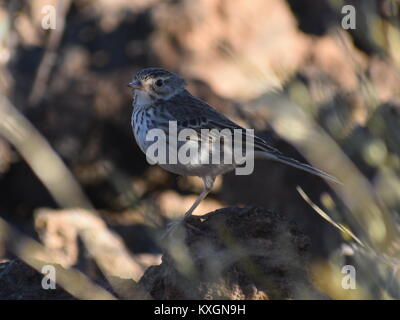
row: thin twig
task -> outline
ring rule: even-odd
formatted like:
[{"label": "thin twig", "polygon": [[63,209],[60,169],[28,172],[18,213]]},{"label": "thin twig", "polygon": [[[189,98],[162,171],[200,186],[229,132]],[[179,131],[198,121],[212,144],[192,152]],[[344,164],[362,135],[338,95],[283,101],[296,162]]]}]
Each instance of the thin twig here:
[{"label": "thin twig", "polygon": [[362,241],[358,238],[347,228],[342,225],[337,223],[327,214],[319,207],[314,203],[311,200],[304,191],[301,187],[297,186],[296,189],[304,200],[314,209],[315,213],[316,212],[323,218],[342,232],[347,234],[353,239],[360,245],[363,247],[366,247]]},{"label": "thin twig", "polygon": [[65,26],[65,17],[69,9],[71,2],[70,0],[64,0],[60,1],[57,1],[56,16],[56,29],[51,31],[46,47],[44,54],[37,71],[32,89],[28,99],[29,105],[34,106],[38,104],[44,95],[50,74],[56,61],[57,55],[57,50],[59,46],[64,32]]}]

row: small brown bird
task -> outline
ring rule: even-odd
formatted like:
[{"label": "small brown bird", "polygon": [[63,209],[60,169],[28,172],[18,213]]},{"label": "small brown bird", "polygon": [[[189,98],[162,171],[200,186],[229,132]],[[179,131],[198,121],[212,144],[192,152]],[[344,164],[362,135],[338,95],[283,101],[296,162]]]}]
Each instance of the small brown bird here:
[{"label": "small brown bird", "polygon": [[[339,182],[336,178],[318,169],[285,156],[262,139],[250,133],[220,113],[205,102],[191,95],[185,88],[186,82],[176,74],[160,68],[147,68],[138,72],[128,86],[133,89],[133,103],[132,126],[135,138],[141,150],[147,154],[154,141],[145,138],[152,129],[161,129],[168,137],[165,141],[167,150],[171,147],[178,149],[188,142],[198,146],[200,151],[187,162],[178,157],[176,163],[166,157],[165,163],[159,163],[161,167],[169,171],[180,175],[201,177],[204,183],[204,189],[190,208],[185,214],[181,221],[187,219],[210,191],[217,176],[225,173],[243,164],[233,161],[229,163],[204,163],[204,155],[209,156],[212,152],[216,152],[223,156],[227,152],[234,154],[234,149],[227,150],[225,144],[223,149],[217,141],[220,136],[209,134],[206,140],[210,143],[205,147],[200,143],[203,129],[231,132],[239,129],[242,133],[242,137],[251,142],[251,146],[254,150],[254,156],[281,162],[329,180]],[[184,141],[179,141],[177,136],[183,129],[192,129],[192,134]],[[174,139],[171,139],[170,124],[176,122],[177,130]],[[177,142],[172,146],[172,140]]]}]

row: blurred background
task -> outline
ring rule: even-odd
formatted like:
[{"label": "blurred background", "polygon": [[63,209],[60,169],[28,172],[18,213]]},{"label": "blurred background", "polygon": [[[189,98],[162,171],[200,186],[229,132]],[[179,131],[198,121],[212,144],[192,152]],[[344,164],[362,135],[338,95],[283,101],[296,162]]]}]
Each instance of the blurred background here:
[{"label": "blurred background", "polygon": [[[236,176],[233,172],[219,178],[212,192],[195,211],[202,214],[227,206],[262,206],[293,220],[310,239],[310,261],[314,282],[322,292],[333,298],[399,298],[397,260],[400,247],[398,232],[400,197],[400,37],[399,0],[234,0],[97,0],[37,0],[33,1],[3,0],[0,4],[0,215],[4,235],[6,226],[42,243],[64,267],[76,267],[95,279],[97,266],[87,262],[84,252],[90,250],[77,240],[83,224],[109,233],[118,248],[134,260],[126,273],[139,277],[147,267],[161,263],[161,249],[156,239],[167,222],[182,215],[191,206],[202,186],[199,179],[177,177],[156,166],[149,166],[134,140],[130,125],[131,93],[126,86],[136,72],[144,67],[157,66],[177,72],[188,80],[190,92],[206,101],[235,121],[248,128],[254,128],[258,134],[286,154],[324,169],[344,182],[345,187],[329,186],[321,179],[277,163],[257,161],[255,172],[249,176]],[[359,291],[347,291],[340,288],[341,265],[360,263]],[[351,230],[366,246],[355,245],[348,233],[339,230],[316,213],[295,189],[299,187],[337,223]],[[0,261],[6,262],[23,254],[0,235]],[[351,4],[356,10],[356,29],[344,30],[342,7]],[[49,23],[47,5],[55,7],[56,29],[44,29]],[[82,209],[90,211],[94,208],[98,215],[93,217]]]}]

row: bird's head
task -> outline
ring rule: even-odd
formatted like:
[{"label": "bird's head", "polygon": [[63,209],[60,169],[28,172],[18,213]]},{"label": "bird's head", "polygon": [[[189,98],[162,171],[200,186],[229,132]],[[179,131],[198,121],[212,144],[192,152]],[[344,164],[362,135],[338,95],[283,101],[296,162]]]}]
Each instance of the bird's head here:
[{"label": "bird's head", "polygon": [[135,76],[133,80],[127,85],[133,89],[134,94],[138,94],[143,96],[147,95],[151,99],[155,100],[162,99],[166,100],[170,98],[184,89],[185,85],[185,81],[180,77],[174,73],[168,71],[161,68],[148,68],[140,70]]}]

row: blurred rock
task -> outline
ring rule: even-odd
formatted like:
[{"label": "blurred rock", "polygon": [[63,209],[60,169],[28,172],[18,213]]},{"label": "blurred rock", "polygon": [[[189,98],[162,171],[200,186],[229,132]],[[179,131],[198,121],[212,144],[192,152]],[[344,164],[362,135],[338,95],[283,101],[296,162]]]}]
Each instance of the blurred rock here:
[{"label": "blurred rock", "polygon": [[400,103],[400,75],[398,67],[394,67],[392,61],[383,59],[378,57],[374,57],[370,60],[369,69],[371,83],[376,91],[377,98],[384,103],[394,100],[398,103]]},{"label": "blurred rock", "polygon": [[365,69],[366,65],[366,56],[364,55],[352,45],[350,37],[345,32],[341,32],[340,37],[332,33],[314,40],[312,54],[313,65],[326,75],[330,77],[339,88],[341,91],[346,92],[358,90],[359,84],[358,72]]},{"label": "blurred rock", "polygon": [[22,300],[26,299],[41,300],[57,300],[59,299],[66,300],[76,299],[58,286],[53,290],[44,290],[41,285],[43,277],[43,275],[19,260],[14,260],[6,263],[0,263],[0,300]]},{"label": "blurred rock", "polygon": [[229,207],[215,211],[203,216],[190,218],[186,225],[186,239],[182,242],[178,241],[179,229],[166,247],[162,264],[148,269],[139,282],[154,299],[316,299],[322,299],[327,298],[310,285],[307,263],[308,259],[307,254],[308,238],[302,234],[296,226],[278,214],[256,207],[239,208],[235,207]]},{"label": "blurred rock", "polygon": [[205,81],[210,84],[217,93],[225,97],[240,99],[248,99],[256,97],[268,89],[279,87],[282,80],[297,70],[306,58],[309,48],[309,38],[297,30],[296,21],[285,1],[277,0],[228,1],[220,0],[209,0],[187,1],[180,1],[165,1],[156,6],[152,12],[152,16],[156,31],[152,38],[152,49],[154,54],[162,64],[168,68],[177,69],[186,76],[191,76]]},{"label": "blurred rock", "polygon": [[[42,289],[43,274],[37,271],[18,259],[2,263],[0,261],[0,300],[73,300],[77,299],[57,284],[55,289]],[[104,277],[98,280],[97,283],[92,283],[97,285],[121,299],[147,299],[148,297],[137,286],[136,282],[130,279],[123,279],[111,276],[106,279]],[[57,270],[63,270],[67,270],[62,268]],[[70,281],[75,281],[71,277]],[[83,287],[81,290],[85,290]]]}]

